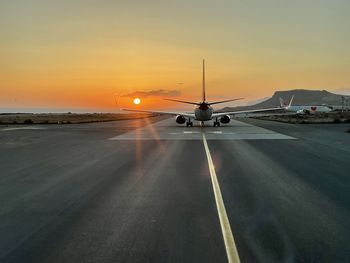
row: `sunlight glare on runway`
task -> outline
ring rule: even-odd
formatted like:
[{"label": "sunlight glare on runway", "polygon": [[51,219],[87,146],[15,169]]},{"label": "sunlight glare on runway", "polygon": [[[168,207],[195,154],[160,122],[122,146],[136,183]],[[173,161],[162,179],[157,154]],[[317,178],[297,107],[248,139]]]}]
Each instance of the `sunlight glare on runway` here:
[{"label": "sunlight glare on runway", "polygon": [[[202,140],[200,126],[188,127],[177,125],[172,118],[151,124],[150,119],[145,119],[147,125],[138,129],[113,137],[108,140],[156,140],[159,145],[163,148],[161,140]],[[246,123],[236,120],[232,120],[230,124],[219,127],[212,127],[211,122],[207,122],[207,126],[203,127],[207,140],[262,140],[266,139],[270,140],[281,139],[295,139],[295,138],[287,135]]]}]

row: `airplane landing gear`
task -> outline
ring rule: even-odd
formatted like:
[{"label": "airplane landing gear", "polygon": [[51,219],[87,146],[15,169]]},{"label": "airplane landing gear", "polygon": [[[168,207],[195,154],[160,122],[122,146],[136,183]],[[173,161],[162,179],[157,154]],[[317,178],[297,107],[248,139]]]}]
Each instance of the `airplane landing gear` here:
[{"label": "airplane landing gear", "polygon": [[193,127],[193,123],[190,119],[190,117],[186,123],[186,127],[190,127],[188,126]]},{"label": "airplane landing gear", "polygon": [[216,118],[217,119],[213,122],[213,126],[215,127],[217,127],[215,126],[220,127],[220,121]]}]

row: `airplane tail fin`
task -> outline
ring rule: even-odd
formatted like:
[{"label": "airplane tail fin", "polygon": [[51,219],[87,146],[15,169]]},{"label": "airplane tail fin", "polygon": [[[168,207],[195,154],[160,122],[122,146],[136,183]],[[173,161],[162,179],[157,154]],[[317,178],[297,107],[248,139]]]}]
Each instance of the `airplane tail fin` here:
[{"label": "airplane tail fin", "polygon": [[279,98],[280,103],[280,107],[290,107],[292,104],[292,100],[293,102],[294,95],[293,95],[290,100],[288,106],[282,98]]},{"label": "airplane tail fin", "polygon": [[[205,102],[210,105],[223,103],[233,101],[240,100],[244,98],[239,98],[227,100],[213,102],[207,103],[206,100],[205,83],[205,60],[203,59],[202,77],[202,102]],[[188,104],[197,105],[201,105],[201,103],[187,101],[179,100],[164,98],[164,100],[172,101],[177,102]]]},{"label": "airplane tail fin", "polygon": [[203,62],[202,77],[202,101],[204,102],[206,101],[205,86],[205,61],[203,58]]},{"label": "airplane tail fin", "polygon": [[292,104],[292,100],[293,102],[294,95],[292,95],[291,99],[288,106],[289,108]]}]

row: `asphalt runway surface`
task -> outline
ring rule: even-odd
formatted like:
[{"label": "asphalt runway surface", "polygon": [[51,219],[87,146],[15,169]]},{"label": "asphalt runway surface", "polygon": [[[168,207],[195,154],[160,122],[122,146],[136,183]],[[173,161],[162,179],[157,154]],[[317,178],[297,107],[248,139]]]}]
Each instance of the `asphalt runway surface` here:
[{"label": "asphalt runway surface", "polygon": [[[250,119],[239,119],[221,127],[184,127],[176,125],[173,118],[156,117],[145,119],[90,124],[68,125],[45,125],[0,127],[0,262],[228,262],[228,248],[223,236],[223,228],[231,233],[241,262],[350,262],[350,133],[345,133],[350,125],[338,124],[316,125],[297,125]],[[224,227],[219,219],[218,198],[214,193],[213,172],[216,177],[229,225]],[[204,137],[208,147],[208,153],[204,145]]]}]

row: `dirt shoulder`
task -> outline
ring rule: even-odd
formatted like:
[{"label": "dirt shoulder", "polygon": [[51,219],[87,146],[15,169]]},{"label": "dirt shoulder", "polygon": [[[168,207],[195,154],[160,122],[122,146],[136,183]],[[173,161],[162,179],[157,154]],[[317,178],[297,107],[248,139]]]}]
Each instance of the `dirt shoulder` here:
[{"label": "dirt shoulder", "polygon": [[84,123],[103,122],[125,120],[144,118],[147,118],[156,116],[155,114],[141,113],[120,114],[116,113],[88,113],[84,114],[66,113],[61,113],[57,114],[51,113],[36,114],[28,113],[4,113],[0,115],[0,125],[25,124],[73,124]]}]

